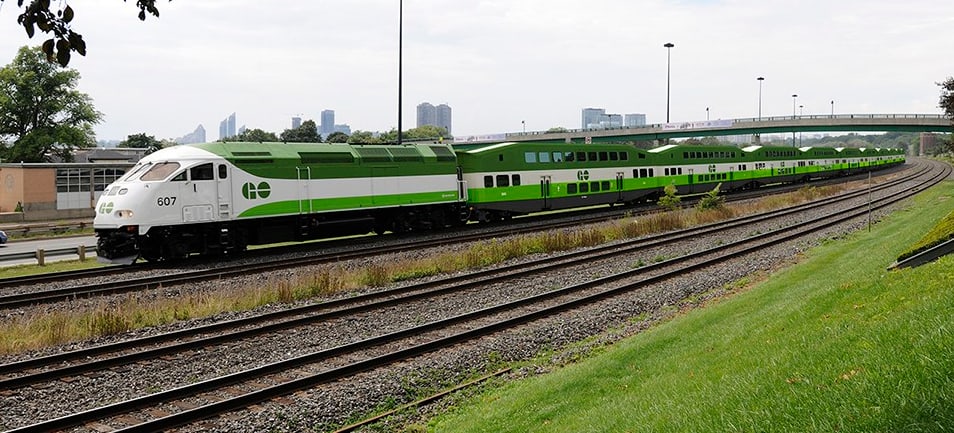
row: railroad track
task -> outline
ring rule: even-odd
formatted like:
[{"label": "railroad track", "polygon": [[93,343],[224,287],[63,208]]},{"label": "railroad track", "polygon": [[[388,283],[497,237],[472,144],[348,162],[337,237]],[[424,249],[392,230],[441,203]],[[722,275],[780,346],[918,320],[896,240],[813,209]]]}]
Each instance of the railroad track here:
[{"label": "railroad track", "polygon": [[[616,218],[634,213],[633,207],[610,212],[601,207],[598,211],[589,210],[575,211],[562,214],[553,221],[553,216],[532,216],[518,219],[522,224],[518,227],[508,225],[477,230],[469,229],[453,233],[451,238],[425,239],[403,236],[389,246],[375,244],[362,246],[345,252],[322,252],[299,257],[267,260],[260,263],[242,263],[216,262],[211,268],[196,270],[178,270],[172,275],[165,275],[126,279],[40,291],[31,291],[0,296],[0,310],[45,303],[65,301],[72,299],[116,294],[167,286],[219,279],[231,276],[245,275],[354,259],[434,247],[450,243],[471,242],[502,237],[577,226]],[[168,265],[144,264],[132,267],[113,266],[105,268],[73,271],[0,279],[0,287],[18,287],[54,281],[80,281],[84,278],[125,275],[132,270],[147,270],[168,269]],[[778,188],[764,189],[731,195],[729,201],[745,200],[797,189],[802,185],[787,185]],[[314,247],[295,245],[290,247],[272,248],[251,254],[262,256],[293,252],[313,251]],[[654,208],[635,209],[636,216],[659,211]],[[327,247],[346,245],[352,240],[323,243]],[[841,183],[847,180],[843,178],[833,180],[828,183]],[[211,262],[204,260],[189,265],[203,265]],[[690,200],[686,205],[691,206],[694,201]]]},{"label": "railroad track", "polygon": [[[824,222],[806,222],[710,249],[586,283],[500,304],[495,306],[364,340],[222,377],[138,398],[12,431],[47,431],[116,416],[112,413],[121,409],[125,413],[145,405],[162,405],[163,409],[154,409],[154,413],[169,412],[168,416],[127,428],[120,431],[156,431],[180,425],[230,410],[344,377],[491,333],[630,291],[734,257],[756,251],[767,243],[782,242],[802,235],[801,230],[817,230],[865,214],[866,208],[843,216],[827,216]],[[227,393],[244,393],[240,397],[211,403],[203,407],[185,411],[174,409],[176,399],[186,398],[194,401],[211,388],[228,389]],[[599,251],[585,252],[591,257],[626,254],[625,248],[645,248],[654,240],[640,240],[625,246],[616,246]],[[875,202],[878,207],[895,203],[925,186],[920,186]],[[255,383],[281,382],[267,388],[241,391],[235,385],[244,381]],[[337,361],[338,367],[327,369],[322,368],[337,357],[355,357],[379,352],[378,356],[370,356],[355,362]],[[728,222],[683,232],[686,237],[700,236],[707,230],[724,230]],[[413,345],[399,342],[406,338],[423,339],[431,335],[429,342]],[[548,260],[573,261],[585,256],[574,253]],[[556,262],[526,270],[513,272],[543,272],[549,265],[562,266]],[[446,290],[460,290],[461,283],[445,282]],[[420,297],[424,295],[390,293],[385,296]],[[750,218],[779,218],[787,212],[779,212],[774,216],[764,215]],[[408,302],[397,297],[383,302]],[[934,179],[950,174],[948,170],[938,173]],[[490,279],[471,283],[477,285],[489,284]],[[354,306],[358,311],[369,309],[368,305]],[[661,242],[673,242],[671,238],[655,240]],[[400,346],[386,351],[382,346]],[[514,278],[512,274],[492,278]],[[135,417],[144,417],[140,411]]]}]

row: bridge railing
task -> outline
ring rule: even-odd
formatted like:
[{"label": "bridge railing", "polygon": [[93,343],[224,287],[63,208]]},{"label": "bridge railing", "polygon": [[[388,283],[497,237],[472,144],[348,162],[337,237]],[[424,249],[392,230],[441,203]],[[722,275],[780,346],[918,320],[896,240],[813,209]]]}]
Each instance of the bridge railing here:
[{"label": "bridge railing", "polygon": [[[945,115],[939,114],[836,114],[832,115],[826,114],[811,114],[807,115],[785,116],[770,116],[730,119],[734,123],[747,123],[773,121],[805,120],[818,119],[913,119],[929,119],[936,120],[945,119]],[[593,129],[568,129],[557,132],[535,131],[504,133],[505,137],[522,137],[555,134],[579,134],[589,132],[597,132],[617,130],[664,130],[665,124],[657,123],[637,126],[627,126]]]}]

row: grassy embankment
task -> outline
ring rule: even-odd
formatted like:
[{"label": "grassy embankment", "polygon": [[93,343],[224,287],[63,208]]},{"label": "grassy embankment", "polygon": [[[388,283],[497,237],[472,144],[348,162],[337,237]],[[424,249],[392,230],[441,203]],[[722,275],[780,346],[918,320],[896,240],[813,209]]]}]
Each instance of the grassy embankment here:
[{"label": "grassy embankment", "polygon": [[[532,254],[558,252],[580,247],[591,246],[616,239],[628,238],[711,222],[735,216],[788,206],[839,193],[846,185],[807,187],[796,192],[771,196],[756,202],[726,206],[719,209],[700,211],[693,209],[660,213],[646,217],[621,219],[613,222],[569,230],[522,236],[506,240],[479,242],[460,251],[446,252],[414,260],[395,260],[376,266],[355,270],[327,267],[314,273],[301,275],[296,279],[279,278],[252,286],[224,287],[220,290],[197,293],[184,292],[157,300],[145,301],[132,294],[119,301],[102,302],[91,307],[61,309],[54,313],[31,314],[6,321],[0,319],[0,355],[18,352],[182,320],[211,316],[223,312],[248,310],[276,302],[290,303],[344,290],[351,290],[365,286],[382,286],[395,281],[477,268]],[[0,271],[0,277],[9,276]]]},{"label": "grassy embankment", "polygon": [[954,208],[950,192],[954,184],[949,181],[920,195],[910,209],[894,213],[870,232],[858,232],[845,239],[830,242],[807,253],[800,263],[747,290],[688,313],[615,345],[587,361],[562,368],[553,373],[510,384],[477,397],[470,404],[432,421],[428,432],[634,432],[639,431],[838,432],[952,431],[954,420],[954,256],[916,269],[886,272],[885,267]]}]

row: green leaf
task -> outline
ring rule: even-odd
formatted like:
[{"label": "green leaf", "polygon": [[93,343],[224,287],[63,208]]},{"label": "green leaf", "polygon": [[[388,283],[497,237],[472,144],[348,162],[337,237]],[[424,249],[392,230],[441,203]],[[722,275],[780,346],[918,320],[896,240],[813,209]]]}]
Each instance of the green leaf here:
[{"label": "green leaf", "polygon": [[48,60],[52,60],[54,52],[54,39],[47,39],[42,45],[42,50],[46,55]]},{"label": "green leaf", "polygon": [[69,41],[72,49],[84,57],[86,54],[86,46],[85,42],[80,34],[70,31],[69,36]]},{"label": "green leaf", "polygon": [[57,41],[57,61],[61,66],[66,67],[70,60],[71,55],[70,50],[70,45],[68,41],[62,39]]}]

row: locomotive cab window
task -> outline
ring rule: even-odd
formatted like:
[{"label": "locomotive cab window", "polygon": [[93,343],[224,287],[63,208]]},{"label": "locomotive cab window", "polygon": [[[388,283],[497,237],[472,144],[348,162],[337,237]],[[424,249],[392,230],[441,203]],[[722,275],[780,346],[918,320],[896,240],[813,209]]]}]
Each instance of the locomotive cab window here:
[{"label": "locomotive cab window", "polygon": [[159,181],[166,178],[180,168],[180,164],[176,162],[164,162],[153,165],[140,179],[142,181]]},{"label": "locomotive cab window", "polygon": [[207,163],[193,167],[189,170],[190,174],[191,180],[195,181],[208,180],[213,180],[214,178],[213,163]]}]

